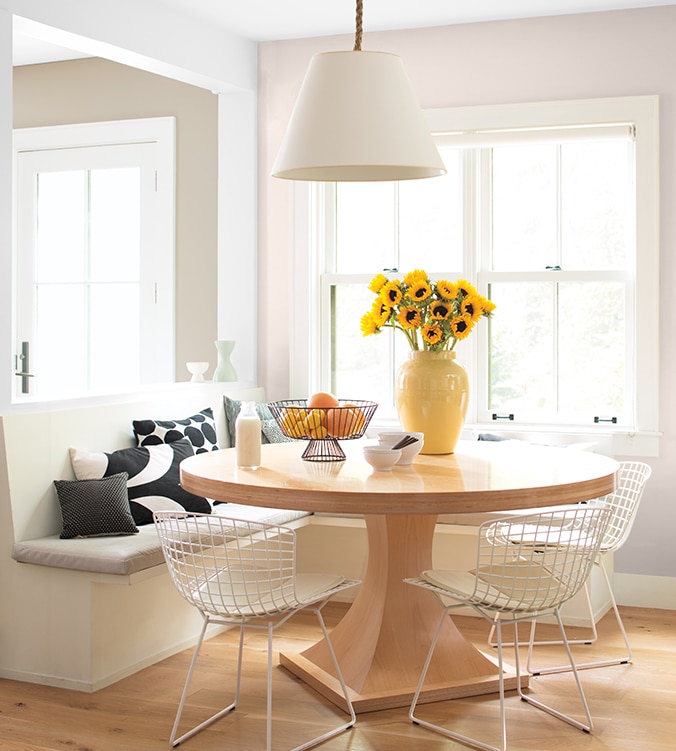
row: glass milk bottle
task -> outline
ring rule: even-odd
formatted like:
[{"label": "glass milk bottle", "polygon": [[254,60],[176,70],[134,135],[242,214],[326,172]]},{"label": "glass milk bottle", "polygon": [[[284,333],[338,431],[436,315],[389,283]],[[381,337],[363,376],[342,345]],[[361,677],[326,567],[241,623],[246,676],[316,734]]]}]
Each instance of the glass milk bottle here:
[{"label": "glass milk bottle", "polygon": [[256,411],[254,402],[243,402],[235,424],[235,438],[236,460],[238,468],[258,469],[261,462],[261,422]]}]

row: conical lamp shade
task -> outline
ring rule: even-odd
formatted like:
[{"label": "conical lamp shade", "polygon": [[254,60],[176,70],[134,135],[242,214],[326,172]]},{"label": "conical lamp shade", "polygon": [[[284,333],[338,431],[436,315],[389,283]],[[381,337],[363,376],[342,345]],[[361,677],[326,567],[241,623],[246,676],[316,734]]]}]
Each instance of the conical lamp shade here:
[{"label": "conical lamp shade", "polygon": [[356,51],[343,51],[317,54],[312,58],[272,172],[275,177],[298,180],[321,181],[391,181],[430,177],[444,174],[446,170],[434,143],[400,58],[389,53]]}]

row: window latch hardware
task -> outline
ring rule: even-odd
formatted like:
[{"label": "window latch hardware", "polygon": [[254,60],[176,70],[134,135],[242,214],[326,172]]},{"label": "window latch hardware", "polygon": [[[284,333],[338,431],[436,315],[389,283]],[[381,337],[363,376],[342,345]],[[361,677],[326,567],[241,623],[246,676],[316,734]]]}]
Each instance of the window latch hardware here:
[{"label": "window latch hardware", "polygon": [[549,265],[545,267],[546,270],[559,271],[563,270],[562,269],[560,265]]},{"label": "window latch hardware", "polygon": [[611,423],[616,424],[617,422],[617,417],[613,416],[614,417],[603,418],[598,416],[594,416],[594,423],[598,424],[599,423]]},{"label": "window latch hardware", "polygon": [[392,273],[398,273],[398,268],[387,268],[383,269],[383,272]]},{"label": "window latch hardware", "polygon": [[496,414],[498,413],[493,413],[492,416],[492,420],[496,421],[497,420],[506,420],[513,421],[514,419],[514,414],[502,415]]}]

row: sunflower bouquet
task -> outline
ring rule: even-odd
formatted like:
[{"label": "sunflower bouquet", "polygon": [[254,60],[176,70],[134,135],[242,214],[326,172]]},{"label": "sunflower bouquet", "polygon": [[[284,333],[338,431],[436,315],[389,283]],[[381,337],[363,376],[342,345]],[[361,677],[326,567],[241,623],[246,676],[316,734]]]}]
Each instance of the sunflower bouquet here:
[{"label": "sunflower bouquet", "polygon": [[482,317],[490,317],[496,305],[478,293],[475,287],[464,279],[453,282],[443,280],[432,282],[424,270],[415,270],[405,275],[403,281],[389,279],[383,274],[375,275],[368,287],[376,296],[371,309],[361,317],[361,332],[366,336],[379,333],[385,326],[403,331],[412,350],[422,350],[436,351],[453,350],[457,341],[464,339],[470,334],[476,322]]}]

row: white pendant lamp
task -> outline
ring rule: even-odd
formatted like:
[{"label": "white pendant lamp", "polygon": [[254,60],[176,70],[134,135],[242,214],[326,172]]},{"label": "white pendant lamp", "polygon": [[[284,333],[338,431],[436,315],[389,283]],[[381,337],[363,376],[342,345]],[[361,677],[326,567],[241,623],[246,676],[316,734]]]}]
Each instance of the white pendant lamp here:
[{"label": "white pendant lamp", "polygon": [[444,174],[446,169],[435,145],[400,58],[394,54],[361,51],[362,0],[357,0],[357,23],[354,50],[316,54],[312,59],[297,100],[283,141],[272,171],[273,176],[293,180],[320,181],[393,181],[431,177]]}]

